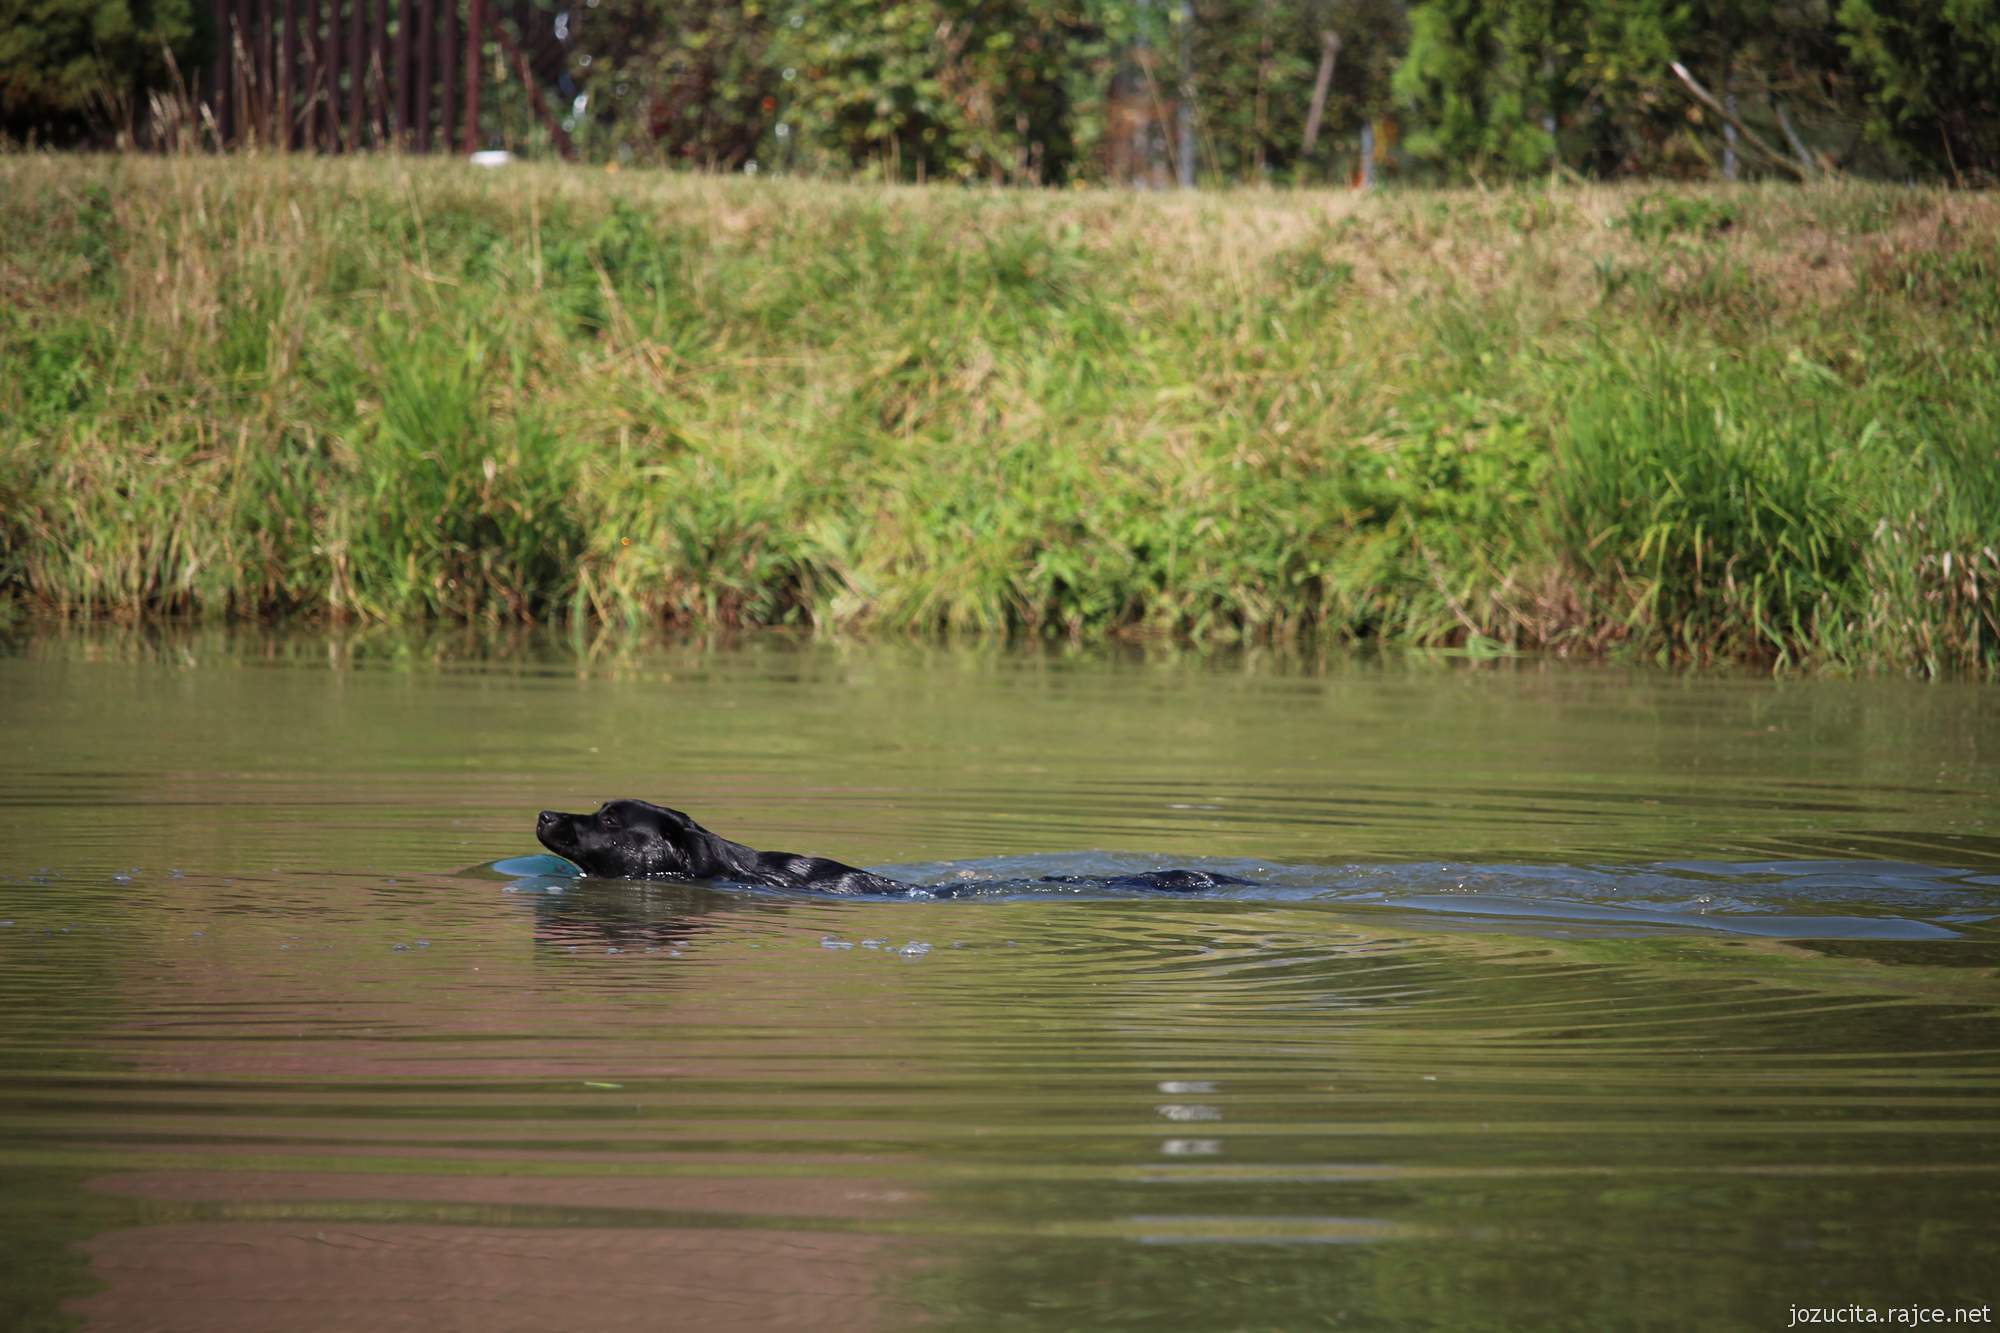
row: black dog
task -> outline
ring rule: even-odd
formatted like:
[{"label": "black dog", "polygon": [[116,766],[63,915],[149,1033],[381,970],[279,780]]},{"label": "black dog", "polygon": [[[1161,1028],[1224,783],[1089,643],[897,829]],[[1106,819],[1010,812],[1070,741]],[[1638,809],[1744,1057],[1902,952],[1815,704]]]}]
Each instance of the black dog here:
[{"label": "black dog", "polygon": [[654,878],[717,880],[776,888],[798,888],[845,895],[905,893],[919,886],[896,881],[830,859],[779,852],[761,852],[711,833],[682,812],[627,798],[606,802],[591,816],[543,810],[538,819],[537,836],[543,846],[577,864],[588,875],[631,879]]},{"label": "black dog", "polygon": [[[587,875],[631,879],[715,880],[774,888],[803,889],[840,895],[925,893],[953,897],[970,886],[925,887],[896,880],[825,858],[780,852],[761,852],[711,833],[682,812],[632,799],[608,801],[590,816],[545,810],[539,816],[536,835],[543,846],[578,865]],[[1037,882],[1089,888],[1133,889],[1184,893],[1249,882],[1234,877],[1196,870],[1169,870],[1107,877],[1051,876]]]}]

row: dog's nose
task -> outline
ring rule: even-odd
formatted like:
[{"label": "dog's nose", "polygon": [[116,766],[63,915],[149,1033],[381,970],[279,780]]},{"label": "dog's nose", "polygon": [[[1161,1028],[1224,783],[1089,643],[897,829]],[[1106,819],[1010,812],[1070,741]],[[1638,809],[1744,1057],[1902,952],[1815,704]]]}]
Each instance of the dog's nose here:
[{"label": "dog's nose", "polygon": [[564,816],[559,812],[548,810],[543,810],[538,817],[538,829],[546,830],[560,823]]}]

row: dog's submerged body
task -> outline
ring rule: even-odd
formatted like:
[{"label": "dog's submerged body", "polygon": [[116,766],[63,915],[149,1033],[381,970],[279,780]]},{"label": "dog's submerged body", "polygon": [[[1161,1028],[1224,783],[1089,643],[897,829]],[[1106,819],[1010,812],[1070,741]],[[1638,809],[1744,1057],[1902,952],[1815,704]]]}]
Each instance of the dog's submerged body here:
[{"label": "dog's submerged body", "polygon": [[[950,896],[957,886],[935,888],[899,881],[826,858],[783,852],[761,852],[708,831],[682,812],[638,800],[624,799],[607,802],[591,815],[543,811],[538,818],[537,837],[544,847],[578,865],[587,875],[609,878],[707,880],[844,895],[925,893]],[[1248,882],[1233,877],[1194,870],[1170,870],[1088,879],[1089,886],[1185,893]],[[1084,887],[1085,877],[1059,875],[1040,882]]]}]

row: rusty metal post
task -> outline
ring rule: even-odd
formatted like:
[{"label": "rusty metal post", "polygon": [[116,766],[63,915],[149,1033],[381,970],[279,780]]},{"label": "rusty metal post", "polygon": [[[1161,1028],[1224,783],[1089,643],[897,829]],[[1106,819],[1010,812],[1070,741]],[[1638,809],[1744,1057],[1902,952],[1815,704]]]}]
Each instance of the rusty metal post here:
[{"label": "rusty metal post", "polygon": [[478,150],[482,31],[484,27],[484,0],[469,0],[465,49],[465,109],[463,143],[463,152],[468,155]]},{"label": "rusty metal post", "polygon": [[433,90],[433,52],[435,40],[435,16],[433,0],[422,0],[417,8],[418,18],[414,34],[417,41],[417,77],[414,91],[413,112],[416,151],[426,153],[430,150],[431,115]]},{"label": "rusty metal post", "polygon": [[339,99],[341,72],[339,29],[341,21],[341,0],[319,0],[323,5],[323,22],[319,34],[321,54],[320,69],[319,127],[322,151],[330,153],[338,149]]},{"label": "rusty metal post", "polygon": [[288,152],[296,147],[294,108],[294,99],[299,51],[297,37],[300,20],[300,0],[284,0],[283,19],[277,80],[278,112],[281,145]]},{"label": "rusty metal post", "polygon": [[256,69],[257,112],[256,117],[258,146],[268,148],[274,136],[276,115],[273,43],[272,0],[256,0],[256,37],[251,53]]},{"label": "rusty metal post", "polygon": [[367,73],[364,52],[364,35],[366,0],[351,0],[348,33],[347,65],[348,69],[346,151],[357,151],[361,144],[361,126]]},{"label": "rusty metal post", "polygon": [[441,33],[437,34],[441,81],[438,109],[438,129],[442,150],[448,153],[454,140],[455,131],[454,116],[456,109],[456,77],[459,54],[458,29],[458,0],[442,0],[444,19]]},{"label": "rusty metal post", "polygon": [[410,145],[413,116],[411,106],[412,79],[410,34],[413,6],[410,0],[396,0],[396,29],[393,41],[393,66],[395,71],[391,100],[394,122],[394,138],[397,149],[407,151]]},{"label": "rusty metal post", "polygon": [[253,55],[253,35],[251,30],[252,0],[235,0],[232,10],[229,58],[232,75],[230,92],[235,145],[239,147],[255,138],[255,126],[252,90],[255,85],[256,72],[251,63]]},{"label": "rusty metal post", "polygon": [[214,25],[214,45],[210,65],[206,100],[219,132],[223,132],[225,111],[224,96],[228,49],[228,0],[214,0],[211,11]]},{"label": "rusty metal post", "polygon": [[[384,58],[384,45],[388,20],[387,13],[387,0],[374,0],[369,44],[370,54],[370,80],[373,90],[373,111],[371,117],[372,138],[376,147],[382,147],[395,130],[394,103],[390,90],[391,70]],[[394,76],[400,80],[400,71],[395,71]]]}]

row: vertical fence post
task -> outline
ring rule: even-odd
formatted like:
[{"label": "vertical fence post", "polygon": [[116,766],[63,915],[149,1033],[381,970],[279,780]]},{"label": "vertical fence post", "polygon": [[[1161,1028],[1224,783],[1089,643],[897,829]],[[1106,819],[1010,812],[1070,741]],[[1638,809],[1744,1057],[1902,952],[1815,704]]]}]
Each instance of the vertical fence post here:
[{"label": "vertical fence post", "polygon": [[465,109],[463,143],[463,152],[468,155],[478,150],[478,127],[479,123],[481,39],[484,22],[484,0],[469,0],[465,49]]},{"label": "vertical fence post", "polygon": [[1176,109],[1177,135],[1177,172],[1179,189],[1193,189],[1196,183],[1195,138],[1194,118],[1195,82],[1193,67],[1193,32],[1195,15],[1193,0],[1179,0],[1179,84]]},{"label": "vertical fence post", "polygon": [[348,33],[347,63],[348,67],[346,117],[346,151],[356,151],[361,145],[361,128],[366,72],[364,49],[364,36],[366,0],[351,0]]},{"label": "vertical fence post", "polygon": [[455,137],[456,83],[459,56],[458,25],[458,0],[442,0],[444,19],[441,33],[436,34],[441,76],[438,119],[439,137],[443,151],[450,152]]},{"label": "vertical fence post", "polygon": [[431,116],[434,87],[433,76],[433,55],[435,40],[436,15],[433,0],[422,0],[418,7],[418,20],[414,31],[417,43],[417,76],[413,109],[416,151],[427,154],[430,150]]},{"label": "vertical fence post", "polygon": [[299,0],[284,0],[277,77],[277,103],[281,146],[287,151],[295,149],[293,101],[298,57],[297,32],[299,24]]},{"label": "vertical fence post", "polygon": [[324,40],[325,58],[323,62],[326,74],[322,115],[323,151],[330,153],[339,150],[342,113],[343,52],[342,29],[343,20],[342,0],[327,0]]},{"label": "vertical fence post", "polygon": [[400,152],[410,147],[412,117],[411,104],[412,81],[410,36],[412,0],[397,0],[393,44],[393,64],[394,74],[391,102],[394,125],[394,143]]},{"label": "vertical fence post", "polygon": [[544,15],[528,0],[513,0],[524,25],[517,37],[504,0],[497,0],[207,0],[215,39],[209,59],[193,73],[196,102],[216,148],[339,153],[386,147],[408,152],[477,151],[484,146],[482,64],[488,40],[497,43],[496,57],[522,79],[528,104],[563,157],[574,157],[574,145],[536,75],[538,37],[550,40],[536,25]]},{"label": "vertical fence post", "polygon": [[395,131],[393,112],[394,101],[390,90],[391,80],[395,75],[384,58],[388,21],[387,0],[374,0],[369,37],[370,78],[372,105],[370,118],[371,138],[374,146],[380,148],[386,144]]},{"label": "vertical fence post", "polygon": [[214,41],[207,82],[206,99],[210,114],[220,128],[223,111],[222,95],[225,75],[227,47],[227,17],[226,0],[212,0],[211,13],[214,29]]},{"label": "vertical fence post", "polygon": [[273,44],[272,0],[256,0],[256,30],[255,43],[250,53],[256,68],[256,136],[259,147],[268,148],[274,136],[276,116]]},{"label": "vertical fence post", "polygon": [[330,42],[336,54],[336,75],[331,92],[332,119],[329,152],[343,152],[348,141],[346,127],[349,105],[349,89],[356,80],[352,57],[352,50],[348,28],[350,11],[358,7],[364,0],[331,0],[332,10],[330,17]]},{"label": "vertical fence post", "polygon": [[255,73],[249,66],[252,36],[250,29],[252,8],[251,0],[236,0],[232,6],[228,58],[231,71],[230,94],[233,133],[231,139],[234,146],[240,147],[255,136],[253,109],[251,95]]}]

